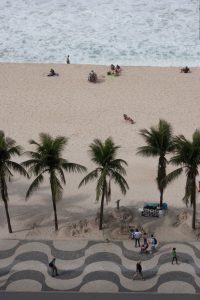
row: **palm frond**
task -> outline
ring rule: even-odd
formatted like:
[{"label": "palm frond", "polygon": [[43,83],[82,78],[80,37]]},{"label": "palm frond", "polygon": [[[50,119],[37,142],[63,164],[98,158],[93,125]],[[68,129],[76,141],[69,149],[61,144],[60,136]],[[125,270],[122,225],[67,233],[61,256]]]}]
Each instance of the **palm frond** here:
[{"label": "palm frond", "polygon": [[100,168],[98,168],[92,171],[83,178],[78,187],[79,188],[84,185],[85,185],[89,182],[94,180],[99,177],[98,176],[98,175],[100,171]]},{"label": "palm frond", "polygon": [[61,179],[61,182],[64,184],[66,184],[65,176],[63,171],[62,168],[58,168],[57,171],[58,172]]},{"label": "palm frond", "polygon": [[115,171],[112,171],[111,173],[112,179],[114,179],[115,184],[117,184],[119,186],[122,193],[123,194],[125,195],[127,190],[129,189],[128,183],[126,181],[122,175]]},{"label": "palm frond", "polygon": [[63,163],[62,166],[65,171],[70,172],[74,172],[79,173],[86,172],[87,170],[87,168],[86,167],[79,164],[73,163],[72,163],[66,162],[68,163]]},{"label": "palm frond", "polygon": [[123,175],[126,175],[126,171],[124,167],[122,166],[123,164],[127,166],[128,165],[126,161],[121,159],[114,159],[116,160],[112,160],[109,164],[109,170],[110,168],[112,169]]},{"label": "palm frond", "polygon": [[188,176],[187,176],[185,188],[185,194],[182,200],[183,200],[183,201],[186,205],[188,207],[189,200],[191,196],[193,186],[192,182],[193,184],[192,178],[191,178]]},{"label": "palm frond", "polygon": [[36,178],[32,183],[29,188],[26,194],[26,199],[27,199],[32,195],[34,191],[38,189],[40,185],[44,180],[44,178],[43,174],[40,174],[40,175],[36,177]]},{"label": "palm frond", "polygon": [[6,161],[6,165],[14,171],[19,173],[19,174],[28,178],[29,178],[29,176],[27,172],[23,167],[23,166],[15,162],[11,161]]},{"label": "palm frond", "polygon": [[29,143],[37,146],[40,147],[40,144],[34,140],[32,138],[31,140],[30,138]]},{"label": "palm frond", "polygon": [[[21,146],[17,145],[18,146],[14,146],[10,148],[9,148],[8,152],[10,156],[18,155],[19,157],[22,153],[22,149],[23,149]],[[14,141],[13,141],[14,143],[16,142]]]},{"label": "palm frond", "polygon": [[144,157],[152,157],[150,156],[154,157],[159,155],[159,151],[158,148],[157,148],[150,146],[146,145],[148,146],[144,146],[138,147],[138,151],[135,153]]},{"label": "palm frond", "polygon": [[21,163],[21,165],[27,168],[29,168],[33,166],[34,166],[34,165],[39,163],[38,159],[30,159],[28,160],[27,160]]},{"label": "palm frond", "polygon": [[103,171],[100,176],[97,182],[96,191],[96,201],[99,201],[99,198],[102,194],[104,188],[105,191],[105,196],[107,192],[106,190],[107,186],[106,181],[106,173],[103,169]]},{"label": "palm frond", "polygon": [[183,170],[182,166],[181,168],[179,168],[173,171],[166,175],[166,177],[162,180],[164,185],[167,185],[173,181],[181,175],[183,171]]}]

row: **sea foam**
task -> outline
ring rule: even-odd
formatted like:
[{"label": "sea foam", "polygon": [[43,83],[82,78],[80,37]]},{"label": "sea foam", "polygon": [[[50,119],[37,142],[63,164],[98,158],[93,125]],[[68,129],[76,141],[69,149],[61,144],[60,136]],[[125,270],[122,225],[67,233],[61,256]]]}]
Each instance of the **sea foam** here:
[{"label": "sea foam", "polygon": [[46,62],[60,63],[65,62],[65,58],[68,53],[72,63],[110,64],[135,65],[176,66],[183,65],[200,66],[199,13],[199,0],[193,0],[89,0],[23,0],[13,1],[0,0],[0,62]]}]

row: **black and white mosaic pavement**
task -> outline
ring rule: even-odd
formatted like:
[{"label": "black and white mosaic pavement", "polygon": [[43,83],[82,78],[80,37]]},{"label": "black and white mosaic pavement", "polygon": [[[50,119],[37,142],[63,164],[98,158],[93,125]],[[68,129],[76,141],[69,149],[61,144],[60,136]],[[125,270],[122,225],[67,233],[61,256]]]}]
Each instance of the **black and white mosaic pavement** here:
[{"label": "black and white mosaic pavement", "polygon": [[[133,241],[125,241],[111,242],[107,243],[103,241],[78,241],[74,240],[56,241],[38,241],[0,240],[0,290],[17,291],[70,291],[93,292],[150,292],[167,293],[200,293],[200,242],[182,243],[160,243],[155,254],[140,254],[138,249],[134,248]],[[143,271],[145,280],[133,280],[137,260],[142,260]],[[59,273],[59,277],[52,277],[47,263],[55,256]],[[171,265],[171,249],[176,246],[179,261],[178,265]]]}]

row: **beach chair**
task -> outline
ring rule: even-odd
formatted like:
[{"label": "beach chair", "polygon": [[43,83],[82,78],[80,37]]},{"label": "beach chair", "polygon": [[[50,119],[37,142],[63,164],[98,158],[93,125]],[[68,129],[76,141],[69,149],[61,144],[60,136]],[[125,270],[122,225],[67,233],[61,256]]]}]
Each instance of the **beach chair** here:
[{"label": "beach chair", "polygon": [[152,209],[144,208],[141,213],[142,216],[149,217],[159,217],[159,210],[155,209]]}]

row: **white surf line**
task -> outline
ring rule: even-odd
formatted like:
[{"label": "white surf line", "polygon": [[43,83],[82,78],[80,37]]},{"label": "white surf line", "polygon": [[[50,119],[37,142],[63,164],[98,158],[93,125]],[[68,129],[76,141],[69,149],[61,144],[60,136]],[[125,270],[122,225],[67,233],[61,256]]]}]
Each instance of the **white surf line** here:
[{"label": "white surf line", "polygon": [[[18,263],[12,273],[12,274],[21,271],[25,271],[29,270],[32,271],[38,271],[45,276],[45,282],[47,286],[56,290],[67,290],[72,289],[76,287],[81,284],[84,277],[90,273],[102,271],[108,272],[112,272],[118,276],[121,284],[123,287],[132,291],[144,291],[149,289],[153,287],[157,283],[158,279],[161,275],[166,273],[171,272],[177,271],[192,275],[197,285],[200,287],[200,278],[195,276],[195,271],[193,267],[187,264],[183,263],[179,265],[171,265],[171,263],[164,264],[160,266],[157,274],[154,278],[147,279],[144,281],[128,279],[129,278],[124,277],[119,266],[114,263],[106,261],[96,262],[98,263],[92,263],[86,266],[82,274],[77,277],[73,279],[59,279],[59,277],[52,278],[47,272],[47,266],[42,263],[32,260],[34,261],[29,261]],[[6,275],[3,279],[6,281],[10,275]],[[145,271],[144,274],[145,277]]]}]

